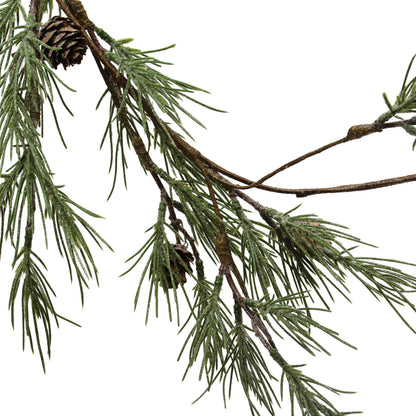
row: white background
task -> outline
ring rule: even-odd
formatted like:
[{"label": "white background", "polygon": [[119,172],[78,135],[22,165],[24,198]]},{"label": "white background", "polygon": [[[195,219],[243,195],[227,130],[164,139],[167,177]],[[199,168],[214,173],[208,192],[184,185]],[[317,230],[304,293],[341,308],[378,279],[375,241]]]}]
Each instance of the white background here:
[{"label": "white background", "polygon": [[[199,98],[230,113],[222,114],[196,110],[208,130],[188,125],[197,141],[196,147],[219,164],[253,179],[308,151],[345,136],[350,125],[371,122],[386,110],[381,93],[386,92],[392,101],[398,92],[409,61],[416,51],[415,10],[414,1],[362,1],[226,1],[197,2],[188,0],[140,2],[121,0],[114,2],[84,2],[91,20],[117,38],[135,37],[134,46],[146,51],[176,43],[177,47],[158,56],[176,65],[165,70],[169,75],[209,90],[213,94]],[[248,414],[246,403],[237,385],[226,410],[218,389],[194,405],[190,404],[204,388],[194,371],[181,383],[186,361],[176,362],[185,334],[177,335],[178,327],[163,315],[157,320],[152,313],[148,326],[144,325],[144,305],[133,311],[133,299],[141,271],[140,266],[124,278],[117,278],[126,268],[124,261],[144,243],[145,231],[155,220],[159,195],[150,178],[144,175],[133,153],[129,161],[128,191],[120,184],[110,202],[106,202],[112,179],[108,172],[109,149],[98,150],[106,122],[106,105],[96,113],[95,105],[104,88],[90,53],[80,66],[58,71],[60,76],[79,92],[65,94],[75,117],[62,113],[62,126],[68,147],[65,151],[51,122],[43,140],[57,184],[65,184],[65,192],[76,201],[107,218],[92,223],[111,244],[116,252],[94,250],[100,271],[100,288],[92,282],[82,309],[76,284],[71,285],[64,264],[52,247],[43,257],[48,266],[48,277],[57,294],[55,305],[57,311],[83,325],[80,329],[64,323],[53,334],[52,356],[45,376],[37,357],[21,349],[21,330],[18,322],[13,332],[7,307],[13,273],[10,267],[10,251],[5,250],[0,266],[0,348],[1,388],[0,413],[7,415],[126,415],[235,415]],[[389,308],[368,295],[360,286],[351,280],[351,304],[338,298],[331,315],[321,320],[358,348],[358,352],[328,341],[332,356],[309,357],[289,342],[278,340],[279,348],[292,364],[308,363],[305,373],[338,388],[357,391],[356,395],[332,398],[341,410],[361,410],[370,416],[410,415],[414,413],[414,383],[416,338]],[[300,201],[291,196],[251,193],[255,198],[283,212],[302,202],[301,213],[312,213],[350,227],[351,233],[379,246],[379,250],[363,249],[359,254],[415,261],[414,183],[390,188],[359,193],[309,197]],[[412,138],[399,130],[367,137],[314,158],[270,181],[277,186],[295,187],[326,186],[366,181],[414,173],[415,154],[411,151]],[[416,326],[416,315],[408,314],[409,320]]]}]

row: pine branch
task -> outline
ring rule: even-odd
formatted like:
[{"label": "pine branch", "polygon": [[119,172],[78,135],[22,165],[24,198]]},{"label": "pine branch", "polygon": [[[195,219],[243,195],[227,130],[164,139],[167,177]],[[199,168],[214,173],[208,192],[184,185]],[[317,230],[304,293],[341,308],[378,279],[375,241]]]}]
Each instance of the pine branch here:
[{"label": "pine branch", "polygon": [[270,371],[259,349],[249,334],[249,329],[243,325],[240,305],[236,304],[235,307],[236,324],[231,333],[232,339],[232,346],[229,351],[221,378],[223,385],[223,391],[224,403],[226,400],[226,386],[228,381],[228,396],[231,396],[232,385],[234,377],[239,379],[248,400],[251,413],[254,415],[261,415],[256,406],[256,402],[251,399],[252,394],[258,403],[264,406],[270,414],[274,414],[274,403],[280,405],[272,383],[277,381]]},{"label": "pine branch", "polygon": [[199,376],[199,380],[205,372],[208,388],[212,385],[215,378],[215,374],[219,367],[224,365],[225,361],[225,355],[231,342],[229,333],[232,326],[229,316],[230,312],[221,299],[220,294],[223,279],[222,275],[218,275],[212,288],[209,282],[207,282],[203,274],[199,276],[197,287],[195,287],[195,304],[192,310],[192,314],[196,316],[196,322],[186,339],[178,358],[179,361],[189,341],[191,344],[189,350],[189,362],[183,378],[187,375],[188,371],[197,360],[200,355],[202,355]]},{"label": "pine branch", "polygon": [[[265,347],[270,351],[275,351],[275,346],[268,330],[258,315],[244,303],[244,299],[239,293],[230,272],[231,268],[242,290],[246,290],[245,283],[241,281],[240,275],[231,256],[231,246],[241,260],[246,257],[235,244],[231,244],[226,236],[232,229],[225,231],[224,222],[229,225],[235,223],[235,211],[231,217],[228,213],[225,221],[223,216],[227,209],[226,201],[219,212],[217,197],[224,198],[223,192],[237,191],[239,186],[230,186],[229,182],[218,177],[218,172],[249,184],[253,183],[220,167],[205,157],[187,142],[157,115],[155,108],[149,101],[150,96],[146,96],[142,84],[136,80],[134,86],[128,76],[136,77],[130,69],[125,77],[113,64],[131,68],[116,55],[104,54],[104,49],[91,37],[95,59],[103,65],[104,78],[110,77],[119,89],[119,102],[115,104],[121,115],[125,111],[130,114],[130,119],[139,123],[150,143],[159,137],[161,146],[163,146],[167,165],[174,168],[188,183],[197,183],[196,188],[189,187],[189,191],[181,199],[180,194],[188,190],[188,186],[179,186],[180,182],[174,180],[152,163],[149,154],[144,149],[144,145],[136,131],[129,134],[134,138],[134,146],[143,166],[154,175],[160,176],[179,197],[179,205],[172,204],[172,208],[179,209],[185,216],[190,227],[200,222],[202,229],[192,228],[192,238],[197,241],[203,234],[206,249],[220,258],[220,275],[225,275],[237,301],[251,319],[254,331]],[[337,280],[341,287],[335,286],[339,290],[343,291],[344,283],[344,275],[340,268],[330,263],[327,257],[322,255],[322,247],[331,251],[330,245],[325,238],[320,237],[305,245],[304,243],[315,231],[308,234],[297,233],[290,249],[293,255],[294,246],[298,252],[298,257],[307,255],[303,269],[309,273],[306,286],[311,284],[321,299],[325,301],[314,282],[313,274],[317,274],[322,283],[326,277],[313,262],[317,261],[334,275],[334,268],[339,275]],[[275,271],[285,284],[289,294],[293,294],[289,277],[289,271],[285,265],[286,261],[294,275],[296,289],[304,286],[303,278],[296,267],[286,255],[287,245],[283,250],[277,253],[277,257],[283,259],[283,270],[276,266]],[[307,407],[310,414],[320,414],[328,409],[323,403],[317,404],[311,397],[304,403],[303,395],[298,392],[296,396],[301,407]],[[182,128],[180,119],[155,95],[151,97],[163,112],[167,113],[178,126]],[[123,41],[118,44],[101,30],[96,29],[101,37],[121,54]],[[348,141],[363,136],[370,133],[369,129],[359,127],[350,131]],[[192,194],[197,190],[197,201],[191,211],[185,208],[193,198]],[[205,211],[207,215],[197,220],[192,213]],[[150,134],[149,121],[153,124],[157,137]],[[216,243],[221,234],[225,245],[220,246]],[[331,233],[325,237],[333,239],[339,235]],[[259,184],[259,188],[270,190],[273,188]],[[205,225],[207,218],[211,218],[212,226]],[[305,383],[316,383],[307,378],[302,378]],[[216,183],[215,192],[210,179],[215,179]],[[179,151],[187,158],[187,163],[179,163],[184,161]],[[257,258],[256,253],[250,252],[251,258]],[[277,219],[271,215],[268,220],[272,222]],[[251,231],[246,238],[254,239]],[[240,221],[247,223],[240,213]],[[210,384],[212,380],[212,372],[208,379]],[[199,203],[204,200],[207,208]],[[127,51],[136,55],[139,51]],[[341,249],[345,254],[346,249],[340,245]],[[275,248],[274,243],[270,243],[272,248]],[[292,371],[291,380],[295,379]],[[210,209],[209,199],[213,205]],[[125,59],[129,55],[126,50]],[[175,106],[175,98],[171,101]],[[355,241],[354,237],[346,237]],[[249,400],[251,408],[253,403]],[[271,226],[266,219],[266,224]]]},{"label": "pine branch", "polygon": [[[356,348],[341,338],[337,332],[320,324],[310,317],[312,311],[328,311],[325,309],[311,308],[295,306],[290,303],[294,300],[298,302],[299,298],[303,304],[307,303],[305,299],[309,295],[303,294],[298,295],[291,295],[278,299],[273,298],[269,299],[265,298],[258,300],[248,298],[244,300],[244,304],[256,310],[268,323],[272,330],[282,338],[285,336],[280,333],[279,328],[286,335],[293,339],[299,345],[309,353],[315,355],[314,351],[322,351],[329,354],[323,345],[310,335],[313,327],[321,331],[352,348]],[[269,321],[269,317],[273,319],[273,323]],[[279,329],[274,327],[274,323],[276,324]]]},{"label": "pine branch", "polygon": [[[54,26],[49,21],[39,29],[44,13],[52,13],[54,3],[50,0],[31,0],[27,14],[19,1],[8,0],[2,3],[0,10],[0,89],[2,93],[0,115],[0,200],[1,224],[0,247],[8,240],[15,251],[12,267],[16,269],[9,303],[14,323],[16,298],[21,291],[23,342],[27,336],[33,351],[35,342],[44,369],[44,345],[50,355],[52,323],[65,319],[56,312],[51,299],[54,293],[46,274],[46,265],[36,254],[34,237],[40,223],[47,247],[50,226],[60,254],[65,258],[71,279],[76,275],[82,299],[89,279],[99,276],[89,241],[101,247],[108,245],[84,218],[97,216],[73,201],[53,182],[53,175],[42,149],[44,104],[50,104],[57,129],[63,140],[52,95],[57,94],[66,107],[54,69],[61,64],[66,68],[81,62],[86,46],[91,51],[106,88],[97,105],[109,97],[109,109],[102,144],[109,143],[110,166],[114,176],[110,197],[115,188],[120,170],[127,184],[127,154],[133,149],[143,169],[152,179],[160,194],[160,203],[147,241],[129,259],[129,273],[143,264],[134,301],[136,307],[144,287],[148,286],[146,322],[153,302],[158,317],[160,296],[164,298],[171,321],[175,310],[178,324],[183,302],[187,308],[188,317],[181,329],[189,331],[179,356],[188,358],[185,376],[199,360],[199,379],[204,378],[207,386],[203,394],[217,381],[222,384],[224,403],[230,395],[235,380],[241,384],[252,414],[260,415],[259,404],[272,416],[283,397],[284,386],[278,398],[274,383],[286,381],[292,412],[310,416],[342,415],[326,396],[326,392],[343,393],[304,374],[297,365],[291,365],[281,356],[275,336],[282,342],[293,341],[310,354],[329,351],[314,333],[321,332],[350,347],[337,332],[322,325],[314,316],[329,309],[336,292],[349,299],[348,276],[354,276],[375,298],[386,301],[412,330],[402,313],[403,307],[416,312],[408,294],[416,290],[416,278],[396,267],[409,264],[390,260],[355,256],[356,249],[367,245],[346,232],[346,228],[315,216],[280,211],[253,200],[247,192],[251,188],[300,196],[319,193],[348,192],[378,188],[416,180],[416,175],[330,188],[288,189],[265,185],[266,181],[283,171],[336,146],[393,128],[400,128],[415,136],[416,117],[403,119],[401,114],[416,113],[416,77],[408,81],[414,57],[409,65],[402,88],[394,105],[384,96],[388,111],[373,123],[351,127],[345,137],[300,156],[255,181],[235,173],[213,162],[189,143],[190,136],[183,122],[188,119],[202,126],[201,122],[184,107],[186,100],[217,112],[194,97],[205,90],[164,75],[162,69],[167,63],[153,56],[171,47],[145,51],[127,46],[131,39],[116,40],[91,21],[80,0],[55,1],[67,17]],[[233,307],[229,307],[222,290],[223,283],[231,291]],[[214,278],[204,272],[206,260],[218,270]],[[47,43],[69,36],[62,27],[75,37],[68,43]],[[275,374],[276,366],[283,372],[279,379]],[[158,162],[155,149],[162,154],[162,162]]]},{"label": "pine branch", "polygon": [[9,2],[8,17],[13,23],[18,19],[10,13],[13,5],[15,13],[21,12],[27,23],[17,31],[10,31],[4,19],[7,37],[3,42],[1,52],[2,75],[0,79],[0,87],[2,92],[0,116],[0,166],[2,173],[7,163],[7,155],[13,163],[2,176],[3,181],[0,188],[0,205],[2,212],[1,244],[8,238],[15,251],[12,267],[16,269],[9,302],[13,324],[15,319],[15,302],[20,290],[22,307],[23,343],[27,335],[32,351],[35,339],[44,370],[45,362],[43,353],[41,327],[44,334],[48,356],[50,352],[52,329],[51,322],[63,319],[73,323],[56,312],[51,299],[55,295],[46,275],[46,265],[36,254],[33,247],[34,235],[40,221],[46,247],[48,240],[47,222],[50,221],[59,251],[66,260],[70,276],[75,272],[79,284],[81,297],[83,301],[83,288],[87,286],[87,280],[93,277],[97,278],[97,270],[84,232],[90,236],[95,243],[109,246],[76,210],[93,217],[97,216],[69,199],[53,182],[53,175],[43,153],[40,133],[37,128],[43,128],[43,104],[46,99],[52,106],[53,100],[53,86],[61,97],[57,84],[61,82],[51,69],[39,58],[44,56],[42,48],[43,44],[36,36],[38,24],[35,19],[36,14],[44,11],[51,6],[50,2],[31,2],[30,13],[26,15],[19,2]]}]

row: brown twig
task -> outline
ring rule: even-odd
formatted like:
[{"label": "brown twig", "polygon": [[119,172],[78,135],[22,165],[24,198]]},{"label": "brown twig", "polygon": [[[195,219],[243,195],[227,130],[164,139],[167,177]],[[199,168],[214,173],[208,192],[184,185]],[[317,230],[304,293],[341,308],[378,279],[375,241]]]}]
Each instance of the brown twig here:
[{"label": "brown twig", "polygon": [[[384,129],[401,127],[405,124],[412,125],[416,125],[416,116],[408,120],[385,123],[381,125],[376,123],[352,126],[345,137],[336,141],[330,143],[295,159],[287,163],[261,179],[257,182],[250,182],[250,180],[230,172],[204,156],[169,127],[165,124],[164,128],[168,130],[177,147],[191,160],[196,157],[210,168],[210,174],[218,183],[223,185],[226,189],[239,190],[248,189],[253,187],[271,192],[286,194],[293,194],[299,197],[304,197],[317,194],[330,193],[353,192],[386,187],[408,182],[416,181],[416,175],[410,175],[357,184],[343,185],[330,188],[282,188],[265,185],[261,182],[271,177],[280,172],[324,151],[344,143],[361,138],[373,133],[383,131]],[[143,100],[143,107],[151,119],[153,123],[161,123],[145,100]],[[236,184],[230,182],[220,175],[215,175],[216,172],[250,185],[246,187]]]},{"label": "brown twig", "polygon": [[238,189],[248,189],[256,187],[277,174],[311,157],[321,153],[336,146],[364,137],[377,132],[381,132],[385,129],[391,128],[402,127],[405,125],[416,125],[416,117],[405,120],[385,123],[381,124],[377,122],[370,124],[365,124],[352,126],[349,130],[347,136],[341,139],[337,140],[305,154],[281,166],[250,185],[244,186],[239,186]]},{"label": "brown twig", "polygon": [[228,269],[224,273],[233,294],[234,301],[243,309],[251,321],[251,325],[253,329],[255,334],[259,339],[264,346],[269,352],[276,349],[276,346],[266,326],[259,315],[255,311],[245,304],[245,299],[239,292],[232,278],[230,270]]},{"label": "brown twig", "polygon": [[412,174],[405,176],[397,177],[381,180],[356,184],[345,185],[333,187],[323,188],[298,189],[295,193],[297,197],[306,197],[312,195],[333,193],[354,192],[375,189],[416,181],[416,174]]},{"label": "brown twig", "polygon": [[351,127],[348,132],[347,136],[341,139],[337,140],[305,154],[285,164],[266,175],[257,181],[247,186],[240,186],[239,189],[247,189],[255,187],[263,183],[267,180],[279,173],[311,157],[321,153],[329,149],[334,147],[348,142],[352,140],[355,140],[370,134],[381,131],[378,125],[374,124],[370,125],[359,125]]},{"label": "brown twig", "polygon": [[39,12],[40,10],[40,0],[32,0],[30,1],[29,10],[29,14],[35,16],[35,22],[38,23],[40,18]]}]

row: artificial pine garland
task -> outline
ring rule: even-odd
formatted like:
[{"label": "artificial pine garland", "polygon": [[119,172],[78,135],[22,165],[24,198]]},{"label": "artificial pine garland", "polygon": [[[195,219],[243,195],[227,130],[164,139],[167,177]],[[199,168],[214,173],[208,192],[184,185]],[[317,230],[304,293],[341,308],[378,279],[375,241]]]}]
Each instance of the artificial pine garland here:
[{"label": "artificial pine garland", "polygon": [[[164,49],[146,52],[126,46],[130,39],[117,41],[90,20],[81,2],[72,0],[31,0],[28,14],[19,0],[6,0],[0,7],[0,88],[2,93],[0,115],[0,206],[1,220],[0,249],[7,239],[14,251],[12,266],[15,272],[9,303],[14,321],[15,302],[20,294],[22,305],[23,340],[28,339],[33,351],[35,344],[45,369],[44,350],[50,355],[52,321],[68,320],[56,311],[52,301],[54,293],[47,279],[45,263],[36,253],[33,238],[38,229],[47,234],[45,223],[52,222],[57,247],[67,261],[69,274],[78,280],[82,298],[88,279],[97,278],[98,270],[90,250],[91,241],[100,246],[110,247],[85,219],[98,216],[73,201],[55,183],[42,149],[43,107],[48,102],[53,109],[53,93],[63,96],[55,70],[61,65],[66,69],[81,63],[87,50],[91,52],[106,86],[104,96],[110,97],[110,117],[106,127],[106,138],[116,159],[112,166],[125,172],[125,154],[130,144],[144,170],[149,173],[160,192],[160,205],[148,240],[130,259],[129,273],[142,265],[135,303],[146,284],[149,288],[148,307],[153,300],[157,306],[160,287],[170,307],[174,303],[179,316],[178,290],[186,296],[189,318],[180,331],[189,332],[180,356],[189,348],[187,372],[196,362],[200,362],[200,377],[205,376],[208,390],[216,381],[228,386],[235,374],[244,389],[251,414],[260,414],[259,403],[273,416],[279,401],[276,387],[277,375],[260,352],[260,347],[281,372],[281,385],[286,381],[293,414],[296,406],[300,414],[311,416],[343,415],[322,392],[341,392],[309,377],[281,355],[273,334],[286,334],[308,352],[327,351],[312,335],[311,328],[319,330],[348,345],[338,334],[315,321],[313,299],[318,299],[328,309],[334,290],[348,298],[347,278],[356,277],[374,296],[385,300],[410,327],[397,307],[404,306],[416,311],[407,293],[416,290],[416,278],[400,270],[396,261],[356,257],[351,247],[364,244],[361,240],[345,232],[345,228],[311,215],[297,215],[294,211],[282,212],[255,201],[249,194],[250,188],[302,197],[319,193],[349,192],[383,187],[416,180],[416,174],[353,185],[342,185],[330,188],[287,189],[265,185],[267,180],[306,159],[340,144],[399,127],[416,136],[416,117],[404,119],[403,114],[416,112],[416,78],[409,79],[412,59],[401,90],[393,104],[384,96],[388,111],[372,123],[350,127],[345,137],[299,157],[257,180],[246,178],[229,170],[206,157],[191,144],[182,119],[183,115],[201,123],[182,106],[185,100],[197,102],[191,95],[204,90],[166,76],[157,69],[165,64],[153,56]],[[158,148],[164,155],[164,166],[158,166],[152,157],[151,148]],[[222,288],[226,283],[231,288],[233,305],[227,305],[222,296]],[[206,275],[205,262],[216,264],[217,276]],[[65,15],[49,18],[57,5]]]}]

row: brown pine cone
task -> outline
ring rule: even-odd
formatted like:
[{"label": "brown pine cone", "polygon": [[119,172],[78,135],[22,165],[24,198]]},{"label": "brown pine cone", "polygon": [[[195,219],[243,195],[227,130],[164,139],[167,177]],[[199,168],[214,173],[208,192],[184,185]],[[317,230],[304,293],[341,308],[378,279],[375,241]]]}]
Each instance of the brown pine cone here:
[{"label": "brown pine cone", "polygon": [[39,35],[39,39],[49,46],[61,49],[55,50],[56,49],[43,48],[43,52],[49,60],[53,68],[57,68],[59,64],[63,65],[65,70],[69,66],[80,64],[87,50],[87,43],[81,32],[80,28],[73,23],[70,19],[59,16],[53,17],[42,26]]},{"label": "brown pine cone", "polygon": [[178,276],[183,284],[187,281],[186,277],[186,273],[193,272],[191,268],[190,263],[194,261],[194,257],[183,245],[177,244],[171,245],[180,259],[179,260],[175,254],[170,255],[170,264],[171,274],[168,268],[165,268],[166,280],[169,289],[173,288],[173,283],[177,289],[179,283]]}]

